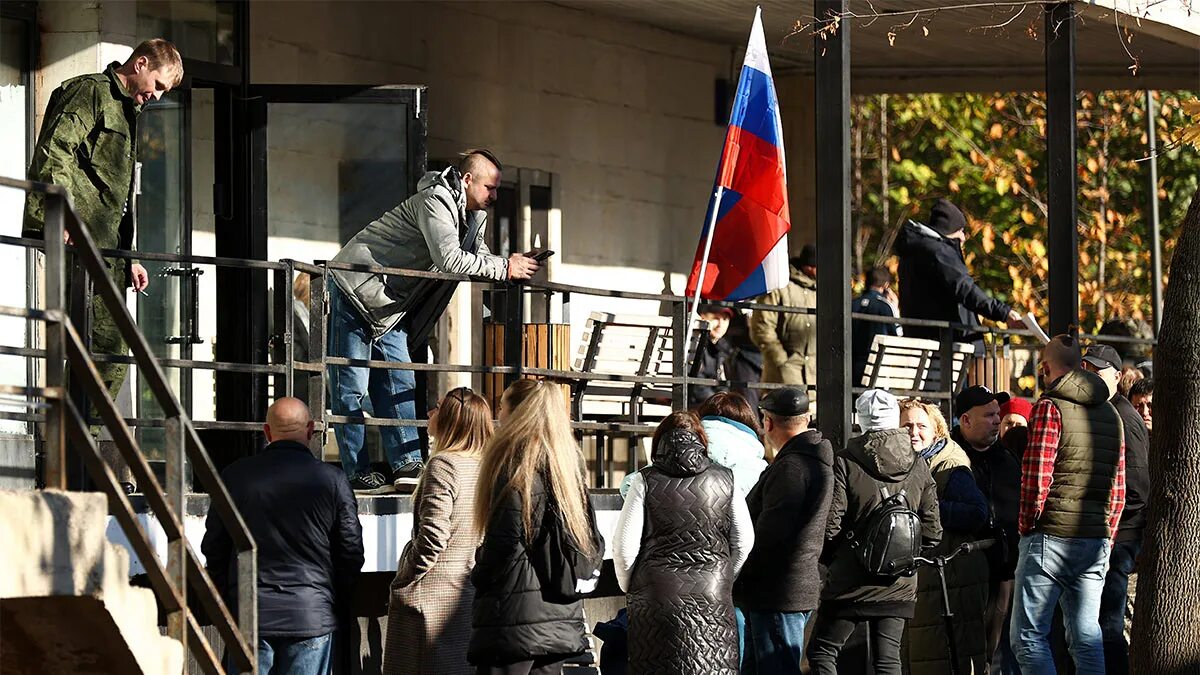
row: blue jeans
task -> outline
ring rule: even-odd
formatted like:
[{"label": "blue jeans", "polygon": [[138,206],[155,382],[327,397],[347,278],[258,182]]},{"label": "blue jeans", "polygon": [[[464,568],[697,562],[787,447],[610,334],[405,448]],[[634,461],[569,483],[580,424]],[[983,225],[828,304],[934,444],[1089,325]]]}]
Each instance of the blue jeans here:
[{"label": "blue jeans", "polygon": [[1141,540],[1118,542],[1113,545],[1109,561],[1109,567],[1104,584],[1100,608],[1100,625],[1103,637],[1106,671],[1108,675],[1127,675],[1129,671],[1128,643],[1125,638],[1125,612],[1128,595],[1129,578],[1134,569],[1136,559],[1141,549]]},{"label": "blue jeans", "polygon": [[763,675],[801,675],[800,665],[803,655],[805,628],[812,612],[769,612],[744,610],[747,628],[746,652],[743,671]]},{"label": "blue jeans", "polygon": [[[352,366],[329,366],[328,371],[332,414],[347,416],[363,416],[363,398],[369,395],[374,417],[394,419],[416,419],[415,374],[409,370],[386,370]],[[354,359],[411,362],[406,333],[398,326],[377,339],[372,339],[372,331],[335,282],[329,285],[329,356]],[[370,471],[370,459],[364,448],[365,426],[358,424],[335,424],[334,430],[344,471],[351,480]],[[421,460],[418,434],[414,427],[379,427],[385,454],[392,471],[411,461]]]},{"label": "blue jeans", "polygon": [[320,636],[311,638],[294,638],[274,637],[260,638],[258,645],[258,675],[327,675],[332,673],[332,633]]},{"label": "blue jeans", "polygon": [[1067,538],[1035,533],[1021,538],[1016,573],[1013,613],[1011,623],[1011,644],[1022,673],[1039,674],[1056,672],[1049,641],[1055,606],[1061,603],[1069,648],[1078,675],[1105,675],[1102,634],[1099,623],[1100,605],[1111,546],[1108,538]]}]

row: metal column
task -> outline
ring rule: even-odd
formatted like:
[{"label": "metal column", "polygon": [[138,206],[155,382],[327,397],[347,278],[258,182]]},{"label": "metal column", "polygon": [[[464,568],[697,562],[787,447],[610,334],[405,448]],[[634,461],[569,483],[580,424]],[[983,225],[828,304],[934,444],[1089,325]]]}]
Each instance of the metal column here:
[{"label": "metal column", "polygon": [[1148,167],[1148,196],[1147,227],[1150,235],[1152,272],[1151,281],[1151,290],[1154,336],[1158,338],[1162,315],[1162,293],[1161,236],[1159,219],[1156,126],[1157,113],[1152,92],[1148,89],[1145,93],[1148,147],[1149,157],[1147,161]]},{"label": "metal column", "polygon": [[[837,447],[845,444],[851,427],[850,346],[850,233],[850,50],[849,21],[840,21],[836,32],[826,32],[814,37],[815,83],[815,116],[817,245],[820,257],[817,273],[817,344],[818,348],[817,393],[819,423],[823,434]],[[833,14],[841,17],[847,9],[847,0],[815,0],[815,16],[822,20]]]},{"label": "metal column", "polygon": [[1048,5],[1045,11],[1048,193],[1047,245],[1049,268],[1049,326],[1051,335],[1070,332],[1070,327],[1077,325],[1079,303],[1078,276],[1077,182],[1075,54],[1076,50],[1075,7],[1070,3]]}]

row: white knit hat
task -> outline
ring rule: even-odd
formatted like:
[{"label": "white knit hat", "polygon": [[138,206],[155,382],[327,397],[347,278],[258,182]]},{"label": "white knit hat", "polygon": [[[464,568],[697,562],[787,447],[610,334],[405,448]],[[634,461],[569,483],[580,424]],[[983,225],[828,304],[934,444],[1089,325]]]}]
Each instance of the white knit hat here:
[{"label": "white knit hat", "polygon": [[899,408],[897,398],[885,390],[879,389],[873,389],[865,392],[858,397],[855,406],[859,424],[864,432],[899,428]]}]

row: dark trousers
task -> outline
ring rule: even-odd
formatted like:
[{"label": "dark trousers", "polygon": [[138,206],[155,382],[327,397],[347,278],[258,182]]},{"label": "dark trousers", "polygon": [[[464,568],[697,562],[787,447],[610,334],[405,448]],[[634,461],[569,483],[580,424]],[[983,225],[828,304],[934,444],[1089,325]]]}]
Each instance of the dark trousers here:
[{"label": "dark trousers", "polygon": [[561,675],[566,660],[556,656],[552,656],[504,665],[478,666],[476,671],[477,675]]},{"label": "dark trousers", "polygon": [[[840,651],[854,631],[858,621],[852,619],[829,617],[818,612],[808,651],[809,664],[813,675],[838,675],[837,663]],[[901,642],[907,620],[897,617],[861,619],[868,624],[873,665],[875,675],[902,675],[901,651]]]},{"label": "dark trousers", "polygon": [[1100,613],[1100,623],[1103,639],[1105,666],[1107,675],[1127,675],[1129,671],[1129,661],[1128,646],[1124,633],[1125,625],[1125,612],[1128,596],[1129,576],[1133,572],[1136,559],[1141,549],[1141,540],[1125,542],[1114,542],[1101,598]]}]

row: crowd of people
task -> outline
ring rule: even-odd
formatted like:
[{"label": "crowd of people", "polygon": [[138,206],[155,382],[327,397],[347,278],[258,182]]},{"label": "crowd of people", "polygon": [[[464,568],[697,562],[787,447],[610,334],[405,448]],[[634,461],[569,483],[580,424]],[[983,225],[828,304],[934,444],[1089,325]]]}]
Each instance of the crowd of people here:
[{"label": "crowd of people", "polygon": [[[1122,357],[1110,346],[1081,346],[1066,335],[1054,337],[1039,357],[1044,394],[1034,403],[972,385],[957,395],[953,425],[933,403],[869,389],[856,400],[857,433],[838,449],[814,427],[810,397],[798,386],[774,389],[754,408],[737,392],[716,392],[695,409],[667,415],[653,434],[651,463],[625,481],[623,506],[610,541],[615,579],[626,595],[624,653],[604,652],[603,672],[654,673],[800,673],[803,660],[818,675],[837,673],[846,666],[845,645],[864,626],[873,673],[1055,673],[1054,621],[1065,625],[1066,651],[1078,674],[1129,672],[1124,627],[1129,578],[1140,550],[1149,486],[1147,456],[1149,401],[1133,404],[1121,392]],[[386,673],[555,673],[589,646],[581,599],[599,580],[604,544],[590,503],[585,462],[558,387],[538,380],[520,380],[504,391],[496,418],[482,396],[464,387],[449,391],[429,414],[434,447],[413,496],[413,529],[391,586],[383,669]],[[259,668],[264,673],[328,673],[335,630],[347,618],[364,553],[354,494],[343,472],[316,460],[308,450],[314,424],[303,402],[289,397],[271,406],[265,427],[267,450],[231,465],[221,474],[258,544]],[[232,602],[235,554],[218,514],[211,514],[202,548],[215,583]],[[944,604],[955,616],[948,633]],[[959,663],[952,671],[950,643]]]}]

